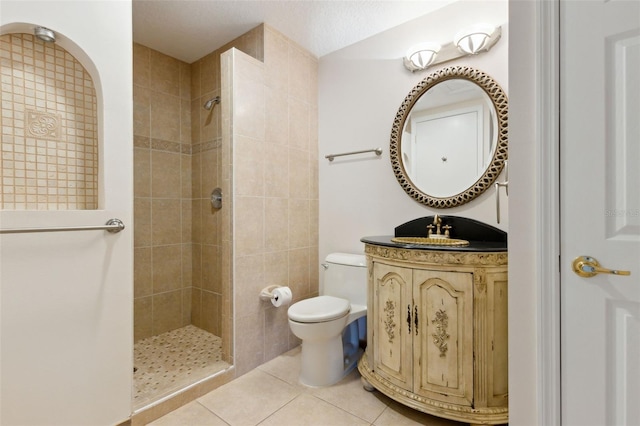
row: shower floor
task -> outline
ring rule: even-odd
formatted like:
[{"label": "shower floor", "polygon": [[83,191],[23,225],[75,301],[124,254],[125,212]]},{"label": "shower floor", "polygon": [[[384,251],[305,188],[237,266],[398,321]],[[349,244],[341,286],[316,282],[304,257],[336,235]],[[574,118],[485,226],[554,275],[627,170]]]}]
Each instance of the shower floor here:
[{"label": "shower floor", "polygon": [[133,403],[134,409],[139,409],[170,394],[211,375],[227,368],[229,364],[221,360],[221,338],[189,324],[188,326],[141,340],[134,344],[134,399]]}]

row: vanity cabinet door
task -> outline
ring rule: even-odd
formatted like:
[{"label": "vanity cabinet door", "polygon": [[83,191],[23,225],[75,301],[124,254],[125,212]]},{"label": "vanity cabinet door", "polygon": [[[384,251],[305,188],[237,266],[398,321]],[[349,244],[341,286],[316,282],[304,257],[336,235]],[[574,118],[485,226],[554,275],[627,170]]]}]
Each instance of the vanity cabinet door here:
[{"label": "vanity cabinet door", "polygon": [[415,269],[413,273],[413,295],[418,314],[417,336],[414,331],[414,383],[413,392],[419,395],[443,402],[468,406],[473,405],[473,274],[469,272],[458,272]]},{"label": "vanity cabinet door", "polygon": [[413,330],[411,289],[412,269],[393,266],[375,262],[373,268],[373,298],[374,308],[369,311],[373,313],[374,328],[372,345],[373,351],[373,368],[377,375],[388,380],[395,385],[404,389],[412,389],[412,334]]}]

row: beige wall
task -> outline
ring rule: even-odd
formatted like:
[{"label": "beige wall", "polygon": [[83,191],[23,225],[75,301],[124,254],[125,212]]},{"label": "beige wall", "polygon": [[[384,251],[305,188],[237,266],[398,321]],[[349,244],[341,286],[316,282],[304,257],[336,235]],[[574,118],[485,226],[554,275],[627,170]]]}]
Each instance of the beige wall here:
[{"label": "beige wall", "polygon": [[317,230],[318,215],[317,146],[317,59],[274,29],[264,25],[264,63],[235,50],[222,55],[223,84],[222,88],[223,156],[229,163],[229,172],[224,189],[233,191],[233,221],[226,230],[234,246],[228,272],[233,278],[235,301],[235,365],[239,376],[301,343],[289,332],[287,307],[274,308],[269,302],[259,300],[260,289],[273,284],[291,286],[295,301],[318,294]]},{"label": "beige wall", "polygon": [[17,34],[0,35],[0,53],[2,60],[2,80],[0,126],[2,130],[2,161],[0,185],[0,210],[82,210],[98,208],[98,131],[96,94],[92,78],[76,58],[57,44],[44,42],[29,34]]},{"label": "beige wall", "polygon": [[[236,301],[235,337],[236,369],[241,374],[299,344],[289,330],[285,306],[277,310],[257,297],[261,289],[272,284],[291,286],[296,301],[318,293],[317,232],[318,213],[317,150],[317,59],[274,29],[261,25],[190,65],[140,45],[134,45],[135,195],[135,340],[191,324],[223,337],[223,358],[233,363],[234,289]],[[223,189],[223,206],[221,210],[211,209],[210,193],[217,186]],[[219,95],[223,101],[208,111],[203,108],[204,102]],[[220,56],[232,47],[237,49],[224,63]],[[239,62],[232,66],[231,56]]]}]

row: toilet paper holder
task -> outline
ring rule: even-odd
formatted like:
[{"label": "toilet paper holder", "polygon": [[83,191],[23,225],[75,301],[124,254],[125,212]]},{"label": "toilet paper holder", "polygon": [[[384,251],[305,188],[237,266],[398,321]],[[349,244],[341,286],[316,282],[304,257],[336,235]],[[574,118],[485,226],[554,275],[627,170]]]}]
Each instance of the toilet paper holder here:
[{"label": "toilet paper holder", "polygon": [[271,285],[262,289],[260,293],[260,299],[265,301],[269,301],[273,300],[276,296],[273,292],[275,289],[283,287],[284,286],[276,285]]}]

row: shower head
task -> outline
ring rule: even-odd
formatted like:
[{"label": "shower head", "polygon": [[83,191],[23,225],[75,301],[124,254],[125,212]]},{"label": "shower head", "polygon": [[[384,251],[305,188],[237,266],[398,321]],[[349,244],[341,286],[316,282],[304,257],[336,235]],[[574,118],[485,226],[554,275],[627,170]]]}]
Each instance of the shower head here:
[{"label": "shower head", "polygon": [[203,106],[205,110],[211,110],[215,104],[219,104],[220,102],[220,96],[217,96],[205,102]]},{"label": "shower head", "polygon": [[34,35],[41,40],[45,42],[55,42],[56,36],[54,32],[47,28],[38,26],[34,28]]}]

